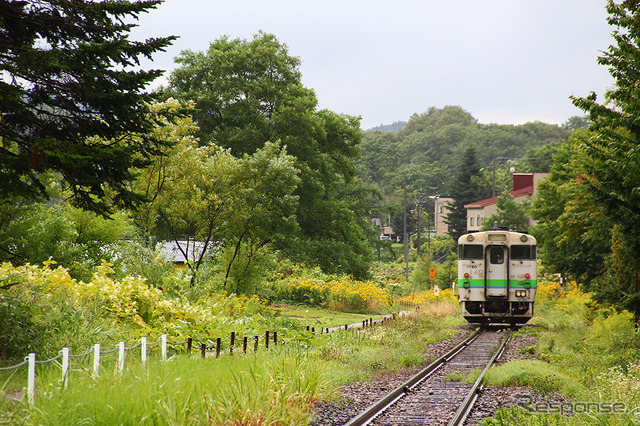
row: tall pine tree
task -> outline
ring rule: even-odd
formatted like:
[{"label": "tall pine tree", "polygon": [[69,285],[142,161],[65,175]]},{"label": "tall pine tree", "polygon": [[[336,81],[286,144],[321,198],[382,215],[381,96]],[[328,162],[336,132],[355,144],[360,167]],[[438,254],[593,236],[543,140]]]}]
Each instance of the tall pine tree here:
[{"label": "tall pine tree", "polygon": [[[0,196],[30,198],[45,195],[47,171],[53,171],[72,193],[76,205],[105,214],[111,203],[133,204],[140,199],[128,189],[132,167],[142,165],[164,143],[150,137],[126,138],[129,134],[147,135],[151,125],[143,88],[161,74],[160,70],[142,71],[132,69],[142,57],[150,58],[153,53],[167,47],[175,37],[153,38],[143,42],[129,41],[128,34],[140,14],[156,7],[161,1],[134,1],[46,0],[12,1],[2,0],[0,4],[0,115]],[[106,193],[112,194],[111,200],[105,201]],[[99,142],[97,136],[110,143]]]},{"label": "tall pine tree", "polygon": [[450,213],[446,216],[445,221],[449,226],[449,234],[456,239],[467,231],[467,213],[464,206],[472,202],[480,200],[488,196],[488,191],[483,188],[479,185],[480,169],[478,165],[475,148],[471,146],[466,149],[460,162],[458,171],[449,188],[449,192],[453,200],[449,205]]}]

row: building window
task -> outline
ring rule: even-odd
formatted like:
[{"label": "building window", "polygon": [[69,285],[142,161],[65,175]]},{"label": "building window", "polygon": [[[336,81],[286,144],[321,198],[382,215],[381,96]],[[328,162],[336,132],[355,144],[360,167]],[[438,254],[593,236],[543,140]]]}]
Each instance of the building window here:
[{"label": "building window", "polygon": [[477,226],[481,226],[482,221],[482,217],[480,216],[478,216],[477,219]]},{"label": "building window", "polygon": [[474,225],[474,218],[472,217],[470,217],[470,227],[473,227]]}]

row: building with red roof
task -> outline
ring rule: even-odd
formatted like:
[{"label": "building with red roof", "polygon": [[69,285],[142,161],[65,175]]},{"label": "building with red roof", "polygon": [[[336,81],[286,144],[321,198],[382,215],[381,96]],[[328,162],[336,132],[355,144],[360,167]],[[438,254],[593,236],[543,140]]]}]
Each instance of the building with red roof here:
[{"label": "building with red roof", "polygon": [[[464,206],[467,210],[467,231],[476,231],[480,230],[484,218],[497,213],[497,202],[498,196],[470,203]],[[513,188],[510,193],[516,201],[530,201],[536,192],[537,183],[548,175],[548,173],[513,173]]]}]

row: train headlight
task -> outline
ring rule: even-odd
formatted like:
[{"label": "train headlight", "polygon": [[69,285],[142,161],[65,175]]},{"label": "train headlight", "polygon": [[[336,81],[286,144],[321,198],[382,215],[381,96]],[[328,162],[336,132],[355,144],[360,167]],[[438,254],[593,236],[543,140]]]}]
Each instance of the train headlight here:
[{"label": "train headlight", "polygon": [[465,272],[463,276],[464,278],[463,284],[463,288],[468,289],[470,288],[470,281],[469,283],[470,274],[466,272]]},{"label": "train headlight", "polygon": [[518,297],[523,298],[527,296],[527,290],[515,290],[515,296]]},{"label": "train headlight", "polygon": [[531,284],[530,281],[528,281],[531,277],[532,276],[528,273],[527,272],[524,276],[525,280],[523,283],[523,285],[526,289],[530,289],[531,288]]},{"label": "train headlight", "polygon": [[467,237],[467,241],[471,242],[472,241],[474,240],[474,236],[472,235],[468,235]]},{"label": "train headlight", "polygon": [[526,242],[528,238],[526,235],[522,235],[521,234],[520,239],[522,242]]}]

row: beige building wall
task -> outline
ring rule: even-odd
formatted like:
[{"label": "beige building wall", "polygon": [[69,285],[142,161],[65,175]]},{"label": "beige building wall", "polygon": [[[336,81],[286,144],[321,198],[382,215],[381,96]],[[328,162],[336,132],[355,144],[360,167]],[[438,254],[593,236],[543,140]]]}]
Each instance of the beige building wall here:
[{"label": "beige building wall", "polygon": [[496,213],[497,213],[497,206],[494,202],[494,204],[490,204],[483,207],[475,208],[467,208],[467,231],[479,231],[483,224],[484,218]]},{"label": "beige building wall", "polygon": [[434,213],[434,221],[436,234],[446,234],[449,229],[448,224],[444,221],[451,210],[446,206],[454,199],[447,197],[442,197],[436,196],[434,199],[435,210]]},{"label": "beige building wall", "polygon": [[[479,231],[483,224],[484,218],[497,213],[497,203],[496,205],[497,196],[490,199],[484,200],[485,202],[472,203],[477,205],[467,207],[467,231]],[[525,189],[511,191],[515,201],[517,202],[530,201],[536,193],[539,181],[547,177],[550,173],[531,173],[532,177],[533,187],[532,192],[530,185],[529,188],[530,192],[522,192],[527,190]],[[536,222],[532,220],[531,222],[532,226]]]}]

